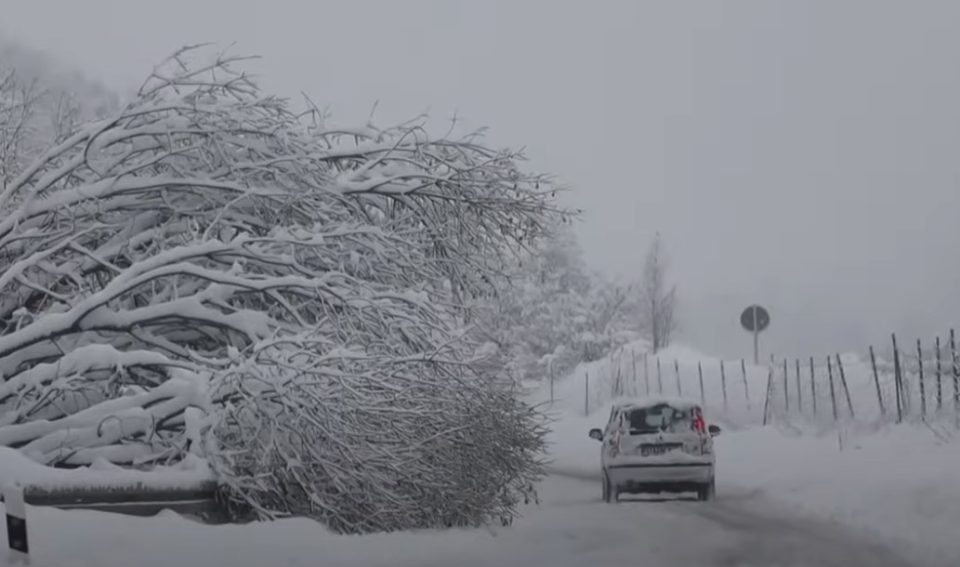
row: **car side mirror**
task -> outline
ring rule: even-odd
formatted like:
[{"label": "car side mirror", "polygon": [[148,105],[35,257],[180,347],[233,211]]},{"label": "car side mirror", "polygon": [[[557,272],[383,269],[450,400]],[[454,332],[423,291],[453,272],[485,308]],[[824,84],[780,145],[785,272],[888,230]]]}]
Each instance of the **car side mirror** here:
[{"label": "car side mirror", "polygon": [[603,440],[603,433],[601,429],[596,428],[589,430],[589,437],[596,440],[601,441]]},{"label": "car side mirror", "polygon": [[708,431],[711,436],[711,437],[715,437],[721,433],[721,429],[719,426],[710,424],[708,427]]}]

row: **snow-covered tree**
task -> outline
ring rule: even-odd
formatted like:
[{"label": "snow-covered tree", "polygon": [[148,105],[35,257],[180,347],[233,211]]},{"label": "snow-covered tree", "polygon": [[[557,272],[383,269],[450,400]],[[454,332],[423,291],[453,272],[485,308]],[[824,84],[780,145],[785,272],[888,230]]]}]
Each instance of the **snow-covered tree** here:
[{"label": "snow-covered tree", "polygon": [[417,122],[394,128],[329,129],[312,114],[293,113],[285,100],[263,94],[230,56],[199,63],[196,50],[183,50],[153,71],[132,102],[108,118],[81,126],[22,168],[0,191],[0,433],[0,441],[49,466],[75,466],[102,460],[133,467],[205,459],[220,478],[222,498],[238,516],[309,515],[343,532],[470,524],[509,517],[539,474],[543,429],[504,375],[462,327],[461,296],[478,293],[506,250],[536,236],[554,213],[543,179],[520,170],[518,153],[490,150],[477,138],[433,138]]},{"label": "snow-covered tree", "polygon": [[38,97],[34,85],[22,83],[13,71],[0,69],[0,187],[22,167],[32,138],[32,120]]},{"label": "snow-covered tree", "polygon": [[37,154],[75,128],[80,122],[104,116],[117,108],[117,99],[108,90],[77,73],[67,73],[43,55],[5,41],[0,36],[0,188]]},{"label": "snow-covered tree", "polygon": [[515,377],[528,379],[543,376],[552,369],[562,372],[583,357],[577,346],[577,338],[585,321],[584,312],[590,284],[574,234],[563,224],[551,227],[551,236],[528,244],[528,249],[515,258],[497,287],[496,294],[482,298],[479,303],[480,327],[495,344]]},{"label": "snow-covered tree", "polygon": [[636,301],[631,301],[635,295],[636,283],[622,283],[595,276],[590,296],[588,323],[589,332],[595,339],[592,355],[587,357],[587,360],[596,360],[605,356],[614,349],[640,337],[637,305]]},{"label": "snow-covered tree", "polygon": [[616,347],[637,337],[637,317],[628,313],[634,305],[627,300],[631,298],[631,287],[614,283],[597,274],[590,274],[572,227],[566,223],[550,227],[549,236],[533,244],[512,269],[505,285],[501,286],[498,294],[487,302],[485,328],[509,361],[514,375],[524,379],[541,379],[552,373],[557,376],[569,371],[579,362],[599,359]]},{"label": "snow-covered tree", "polygon": [[676,323],[674,318],[676,301],[676,287],[666,283],[666,274],[669,264],[663,249],[660,233],[657,233],[648,250],[641,282],[642,320],[642,327],[648,335],[654,352],[669,345]]}]

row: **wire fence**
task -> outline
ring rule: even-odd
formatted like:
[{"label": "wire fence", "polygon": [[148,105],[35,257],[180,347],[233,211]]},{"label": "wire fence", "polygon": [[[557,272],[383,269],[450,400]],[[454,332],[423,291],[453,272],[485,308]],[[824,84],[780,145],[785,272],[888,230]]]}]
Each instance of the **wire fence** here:
[{"label": "wire fence", "polygon": [[700,400],[704,406],[713,408],[716,413],[735,415],[742,419],[746,416],[760,417],[764,381],[767,367],[750,364],[743,360],[697,360],[670,358],[624,349],[620,349],[610,354],[602,364],[594,363],[590,370],[583,372],[582,411],[586,416],[614,398],[652,396],[676,396]]},{"label": "wire fence", "polygon": [[873,424],[887,422],[919,421],[943,425],[951,422],[954,428],[960,430],[960,363],[955,332],[951,329],[945,336],[928,340],[900,341],[893,333],[889,344],[869,347],[863,355],[838,353],[802,358],[787,358],[772,356],[765,365],[752,365],[745,360],[696,360],[665,357],[622,348],[610,354],[604,364],[594,365],[594,375],[584,372],[583,411],[585,415],[615,398],[660,395],[697,399],[714,414],[737,423],[805,422],[828,426],[844,423]]}]

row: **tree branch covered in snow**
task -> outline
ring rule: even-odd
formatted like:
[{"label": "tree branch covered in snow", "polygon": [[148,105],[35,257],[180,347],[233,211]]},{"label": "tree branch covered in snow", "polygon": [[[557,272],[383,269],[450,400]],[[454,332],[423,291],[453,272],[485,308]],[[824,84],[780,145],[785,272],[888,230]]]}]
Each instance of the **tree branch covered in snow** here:
[{"label": "tree branch covered in snow", "polygon": [[239,68],[243,59],[225,56],[202,62],[203,50],[184,49],[156,68],[133,101],[113,116],[76,128],[23,167],[0,189],[0,442],[49,465],[81,465],[99,459],[130,466],[175,462],[194,452],[209,457],[224,481],[224,496],[236,509],[271,517],[299,512],[318,517],[345,531],[472,523],[510,515],[516,499],[537,475],[542,433],[532,413],[461,328],[463,298],[482,292],[508,251],[536,238],[556,214],[546,180],[519,168],[520,154],[487,149],[479,138],[432,138],[418,122],[388,129],[328,130],[312,115],[295,115],[282,99],[265,95]]},{"label": "tree branch covered in snow", "polygon": [[[414,526],[434,527],[475,525],[492,520],[509,521],[519,500],[530,497],[531,483],[538,475],[543,432],[532,409],[521,402],[511,381],[471,371],[472,363],[459,358],[463,350],[450,346],[421,355],[432,339],[415,330],[407,356],[360,350],[331,351],[325,339],[313,333],[268,346],[257,353],[257,363],[230,369],[216,394],[226,399],[215,435],[225,447],[216,454],[215,469],[225,472],[229,502],[273,517],[277,510],[321,518],[335,530],[351,532]],[[262,416],[270,416],[275,426],[263,428]]]}]

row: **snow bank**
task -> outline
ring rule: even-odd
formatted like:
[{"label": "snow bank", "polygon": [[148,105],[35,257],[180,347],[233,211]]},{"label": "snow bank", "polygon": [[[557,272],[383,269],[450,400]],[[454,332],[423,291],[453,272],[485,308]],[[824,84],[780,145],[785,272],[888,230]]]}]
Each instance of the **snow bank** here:
[{"label": "snow bank", "polygon": [[805,512],[826,517],[876,533],[888,541],[919,549],[947,564],[960,564],[960,541],[957,537],[960,514],[960,447],[956,442],[946,443],[928,429],[905,425],[881,429],[874,435],[845,440],[836,434],[819,437],[792,436],[770,427],[721,436],[716,439],[718,490],[722,498],[724,487],[760,491]]},{"label": "snow bank", "polygon": [[213,480],[213,476],[205,461],[190,455],[174,467],[157,466],[150,471],[127,470],[102,461],[89,466],[72,469],[59,469],[42,465],[30,459],[17,450],[7,447],[0,447],[0,483],[17,483],[47,492],[80,489],[107,489],[120,491],[142,489],[166,490],[171,489],[196,489]]},{"label": "snow bank", "polygon": [[[524,515],[511,528],[433,530],[382,533],[359,536],[335,535],[311,520],[293,519],[238,525],[210,526],[198,524],[168,512],[151,518],[127,517],[83,510],[62,511],[28,506],[32,564],[47,567],[167,567],[171,565],[251,567],[276,566],[386,567],[550,565],[554,567],[577,567],[585,565],[634,565],[681,566],[706,564],[709,551],[702,546],[669,546],[662,543],[676,537],[678,524],[691,533],[702,531],[703,520],[661,510],[610,506],[601,503],[593,486],[567,479],[553,479],[544,487],[549,504],[526,507]],[[724,544],[717,533],[700,536],[699,543]],[[671,514],[670,522],[659,521],[664,513]],[[5,546],[5,535],[0,535],[0,545]],[[637,525],[645,525],[639,534]]]}]

